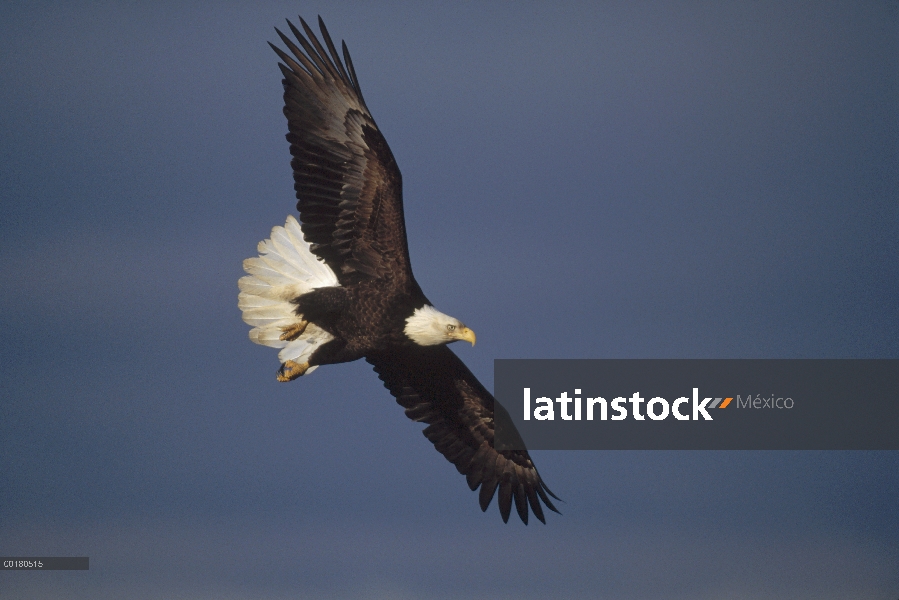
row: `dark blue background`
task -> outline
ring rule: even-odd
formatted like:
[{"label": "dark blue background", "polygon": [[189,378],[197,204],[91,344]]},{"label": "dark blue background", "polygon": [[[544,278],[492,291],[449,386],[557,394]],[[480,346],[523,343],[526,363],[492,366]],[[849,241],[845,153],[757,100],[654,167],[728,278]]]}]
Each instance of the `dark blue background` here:
[{"label": "dark blue background", "polygon": [[634,598],[895,598],[899,592],[899,458],[895,452],[535,452],[535,460],[551,488],[567,501],[546,525],[503,524],[494,505],[484,516],[462,478],[427,442],[364,363],[328,367],[289,385],[275,383],[276,353],[250,343],[235,303],[242,262],[294,206],[277,59],[266,44],[285,17],[324,15],[334,37],[347,39],[367,101],[403,171],[411,254],[418,281],[440,310],[461,318],[478,333],[478,346],[454,348],[490,389],[494,358],[584,358],[899,357],[899,92],[896,3],[525,3],[76,3],[4,2],[0,10],[0,538],[2,555],[90,555],[90,572],[0,573],[0,593],[12,598],[581,597]]}]

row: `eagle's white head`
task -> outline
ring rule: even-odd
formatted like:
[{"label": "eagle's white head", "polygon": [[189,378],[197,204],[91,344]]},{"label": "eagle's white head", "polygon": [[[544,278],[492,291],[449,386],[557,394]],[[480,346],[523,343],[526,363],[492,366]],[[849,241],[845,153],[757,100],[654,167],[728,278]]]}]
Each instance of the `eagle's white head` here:
[{"label": "eagle's white head", "polygon": [[407,337],[418,345],[429,346],[449,343],[460,340],[467,341],[474,345],[476,340],[475,333],[458,320],[437,310],[433,306],[425,305],[414,312],[406,321],[404,331]]}]

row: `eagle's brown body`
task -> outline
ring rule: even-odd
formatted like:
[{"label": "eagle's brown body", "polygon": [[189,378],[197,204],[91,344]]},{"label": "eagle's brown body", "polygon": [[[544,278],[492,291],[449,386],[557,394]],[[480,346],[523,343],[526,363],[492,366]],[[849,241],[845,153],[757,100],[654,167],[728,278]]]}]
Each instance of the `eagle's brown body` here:
[{"label": "eagle's brown body", "polygon": [[386,351],[398,346],[409,346],[415,343],[404,334],[405,321],[415,310],[425,305],[426,301],[422,295],[413,296],[401,288],[396,289],[377,280],[367,279],[349,287],[329,287],[319,288],[296,298],[294,302],[297,306],[296,312],[308,321],[314,323],[332,335],[335,339],[323,345],[310,356],[309,366],[332,364],[357,360],[373,353]]}]

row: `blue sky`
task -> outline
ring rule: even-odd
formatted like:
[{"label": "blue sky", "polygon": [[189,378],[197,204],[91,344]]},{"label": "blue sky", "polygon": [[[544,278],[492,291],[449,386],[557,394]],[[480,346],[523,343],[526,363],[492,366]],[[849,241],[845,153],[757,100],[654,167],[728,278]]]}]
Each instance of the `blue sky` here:
[{"label": "blue sky", "polygon": [[454,349],[490,389],[495,358],[899,358],[899,52],[897,7],[890,3],[446,3],[269,3],[4,3],[0,11],[0,327],[0,555],[90,555],[88,573],[0,573],[0,594],[24,598],[344,598],[544,598],[892,598],[899,594],[899,456],[894,452],[536,452],[534,458],[549,486],[566,501],[545,525],[503,524],[494,505],[483,515],[463,480],[406,418],[366,364],[334,365],[288,385],[276,383],[274,351],[251,344],[235,302],[242,261],[295,206],[276,58],[267,45],[286,18],[323,16],[334,38],[347,40],[366,100],[402,168],[412,267],[430,300],[477,331],[477,347]]}]

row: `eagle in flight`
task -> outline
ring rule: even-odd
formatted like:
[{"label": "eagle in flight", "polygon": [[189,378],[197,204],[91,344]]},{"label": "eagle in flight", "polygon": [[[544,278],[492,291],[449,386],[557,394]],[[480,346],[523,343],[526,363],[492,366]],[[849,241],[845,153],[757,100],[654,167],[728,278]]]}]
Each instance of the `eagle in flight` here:
[{"label": "eagle in flight", "polygon": [[475,333],[458,320],[437,310],[426,297],[412,274],[404,221],[401,174],[391,151],[366,106],[345,42],[342,61],[320,17],[319,24],[325,48],[304,20],[299,19],[306,36],[288,21],[297,42],[275,29],[290,53],[270,44],[281,60],[278,65],[283,75],[284,98],[299,220],[291,216],[258,245],[259,256],[243,261],[247,275],[239,279],[239,306],[254,343],[280,348],[277,381],[288,382],[312,372],[318,366],[366,359],[410,419],[428,424],[423,433],[466,479],[471,491],[480,488],[479,503],[485,512],[497,490],[500,513],[506,523],[513,503],[524,524],[528,522],[528,505],[539,520],[546,523],[541,502],[558,513],[548,496],[559,499],[546,487],[526,450],[496,451],[494,443],[494,411],[498,408],[493,397],[447,345],[460,339],[475,344]]}]

